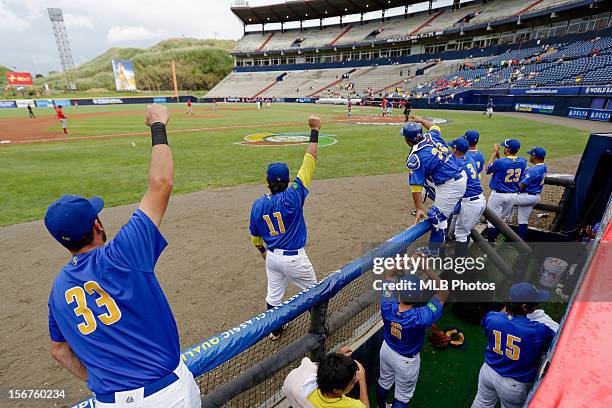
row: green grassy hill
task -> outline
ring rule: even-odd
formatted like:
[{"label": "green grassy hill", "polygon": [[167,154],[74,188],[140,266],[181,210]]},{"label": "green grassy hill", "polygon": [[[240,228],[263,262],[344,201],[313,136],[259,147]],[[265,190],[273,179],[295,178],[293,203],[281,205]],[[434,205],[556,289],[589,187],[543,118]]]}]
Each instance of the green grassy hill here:
[{"label": "green grassy hill", "polygon": [[[74,72],[74,77],[79,91],[90,91],[97,92],[115,89],[111,60],[116,59],[131,59],[134,63],[138,90],[172,90],[171,60],[175,59],[177,68],[177,80],[181,90],[209,90],[232,70],[233,66],[233,60],[228,51],[236,44],[234,40],[204,40],[188,38],[165,40],[147,49],[133,48],[112,48],[95,58],[77,67]],[[65,89],[66,85],[63,73],[53,73],[48,76],[35,80],[36,88],[41,89],[45,82],[54,90],[60,90]]]},{"label": "green grassy hill", "polygon": [[6,84],[5,72],[10,71],[12,70],[2,65],[0,65],[0,88],[4,87]]}]

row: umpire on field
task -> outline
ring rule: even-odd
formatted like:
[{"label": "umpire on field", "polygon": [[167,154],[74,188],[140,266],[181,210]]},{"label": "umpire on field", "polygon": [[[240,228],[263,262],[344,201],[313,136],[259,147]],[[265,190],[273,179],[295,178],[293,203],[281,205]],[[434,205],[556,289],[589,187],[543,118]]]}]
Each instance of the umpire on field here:
[{"label": "umpire on field", "polygon": [[178,330],[171,309],[154,273],[155,264],[167,244],[158,228],[166,211],[173,183],[173,161],[166,134],[166,126],[169,116],[165,107],[153,104],[147,108],[145,123],[151,127],[152,146],[148,189],[134,214],[111,241],[106,244],[106,232],[98,215],[105,204],[101,198],[84,198],[77,196],[63,196],[49,206],[45,216],[45,224],[51,235],[72,254],[70,260],[61,270],[54,281],[49,300],[49,327],[52,356],[75,376],[88,383],[88,387],[94,394],[97,408],[134,406],[157,408],[192,408],[201,406],[199,389],[191,373],[180,358]]}]

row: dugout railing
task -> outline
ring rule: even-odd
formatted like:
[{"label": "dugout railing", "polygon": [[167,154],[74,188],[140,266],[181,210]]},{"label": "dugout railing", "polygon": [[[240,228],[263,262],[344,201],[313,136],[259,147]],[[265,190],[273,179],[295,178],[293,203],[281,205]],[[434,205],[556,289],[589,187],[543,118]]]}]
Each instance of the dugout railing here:
[{"label": "dugout railing", "polygon": [[[378,276],[371,272],[375,258],[390,257],[400,253],[412,253],[416,248],[427,244],[427,233],[431,228],[429,222],[423,221],[377,246],[370,247],[363,256],[333,272],[316,285],[290,298],[279,307],[259,314],[226,331],[217,334],[183,351],[181,357],[194,374],[201,391],[203,407],[274,407],[284,399],[280,389],[288,372],[299,365],[302,358],[309,356],[315,361],[324,353],[335,351],[343,345],[350,344],[365,335],[380,322],[379,305],[379,292],[373,289],[373,282]],[[531,217],[538,228],[551,231],[558,225],[563,215],[564,204],[573,186],[573,176],[551,176],[546,178],[546,184],[540,202],[536,208],[549,214],[546,218],[538,217],[539,212]],[[268,334],[286,324],[287,328],[278,341],[269,341]],[[94,406],[91,399],[74,405],[80,407]]]}]

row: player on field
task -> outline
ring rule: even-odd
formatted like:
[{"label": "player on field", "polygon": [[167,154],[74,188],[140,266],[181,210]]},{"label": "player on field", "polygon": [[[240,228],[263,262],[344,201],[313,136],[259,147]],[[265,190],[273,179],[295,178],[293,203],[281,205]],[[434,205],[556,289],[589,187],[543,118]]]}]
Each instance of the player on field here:
[{"label": "player on field", "polygon": [[492,97],[491,99],[490,97],[487,103],[487,107],[485,112],[483,112],[483,116],[488,114],[490,119],[492,117],[494,105]]},{"label": "player on field", "polygon": [[213,99],[212,102],[214,111],[215,110],[219,109],[218,108],[217,102],[216,99]]},{"label": "player on field", "polygon": [[[252,205],[250,220],[250,231],[253,243],[259,250],[265,260],[267,276],[267,308],[270,309],[280,305],[289,281],[302,290],[317,283],[314,269],[304,249],[306,243],[307,233],[302,207],[309,192],[308,188],[313,178],[316,163],[319,133],[322,121],[317,117],[311,116],[308,121],[311,131],[310,140],[301,166],[294,181],[290,183],[288,167],[286,163],[277,162],[269,164],[266,176],[270,193],[258,198]],[[276,340],[282,333],[282,327],[270,334],[270,340]]]},{"label": "player on field", "polygon": [[66,136],[68,134],[67,123],[67,119],[62,109],[62,105],[58,105],[55,109],[57,117],[63,130],[63,132]]},{"label": "player on field", "polygon": [[350,99],[348,100],[347,109],[347,116],[350,118],[352,115],[352,103]]},{"label": "player on field", "polygon": [[29,104],[27,105],[27,109],[29,117],[30,118],[36,118],[35,113],[34,115],[33,109],[31,104]]},{"label": "player on field", "polygon": [[387,108],[388,102],[385,96],[382,100],[381,104],[382,110],[382,115],[384,118],[387,114]]},{"label": "player on field", "polygon": [[[410,116],[411,122],[406,122],[400,131],[406,142],[411,148],[411,152],[408,157],[406,163],[410,173],[409,182],[416,211],[416,223],[423,218],[427,218],[433,225],[428,247],[424,252],[434,256],[439,255],[440,248],[444,242],[448,219],[463,196],[466,190],[467,177],[458,160],[454,157],[441,135],[441,129],[430,121],[416,116]],[[435,199],[432,207],[426,213],[423,206],[422,190],[426,182],[433,183],[435,191]],[[427,133],[423,134],[423,126],[427,129]]]},{"label": "player on field", "polygon": [[518,233],[524,241],[527,235],[529,218],[534,206],[539,202],[541,192],[542,192],[547,172],[547,167],[544,162],[546,155],[546,150],[540,147],[535,147],[527,152],[530,156],[530,162],[533,166],[527,169],[522,177],[519,186],[519,192],[515,199],[515,205],[517,206],[518,226]]},{"label": "player on field", "polygon": [[405,100],[403,113],[405,117],[405,122],[409,121],[409,118],[411,114],[412,105],[410,100]]},{"label": "player on field", "polygon": [[186,115],[189,116],[193,116],[193,113],[191,99],[188,99],[187,104],[186,103],[187,107]]},{"label": "player on field", "polygon": [[469,143],[469,149],[466,153],[466,157],[470,157],[476,162],[479,176],[484,168],[485,163],[485,159],[482,153],[478,150],[477,145],[479,141],[480,136],[478,131],[474,130],[467,130],[463,136]]},{"label": "player on field", "polygon": [[154,408],[193,408],[201,406],[200,393],[192,374],[181,359],[177,326],[170,307],[154,273],[156,263],[167,243],[158,229],[166,210],[172,188],[173,172],[173,161],[166,134],[166,126],[169,116],[165,107],[153,104],[147,108],[145,123],[151,127],[152,146],[148,188],[134,214],[110,242],[106,243],[106,231],[98,215],[105,204],[101,198],[86,199],[78,196],[64,196],[48,207],[44,222],[50,234],[71,253],[70,260],[61,270],[54,281],[48,303],[48,318],[52,356],[76,377],[87,382],[88,387],[94,394],[96,407],[103,408],[134,406]]},{"label": "player on field", "polygon": [[472,404],[472,408],[494,408],[499,401],[504,408],[523,407],[529,389],[537,374],[542,354],[547,351],[555,335],[554,331],[544,324],[529,319],[527,315],[532,309],[532,305],[545,301],[549,298],[549,293],[545,291],[538,291],[531,283],[518,283],[511,287],[509,293],[509,302],[503,312],[490,312],[485,315],[482,322],[488,342],[485,352],[485,362],[480,369],[477,394]]},{"label": "player on field", "polygon": [[449,145],[453,150],[454,156],[458,159],[467,175],[467,187],[460,204],[460,209],[455,222],[455,257],[468,257],[469,239],[471,231],[478,222],[484,211],[486,206],[486,202],[481,185],[479,175],[478,166],[472,157],[467,156],[469,145],[467,140],[462,137],[451,142]]},{"label": "player on field", "polygon": [[[385,407],[389,391],[395,383],[393,408],[406,408],[414,393],[418,379],[420,364],[420,351],[423,345],[427,329],[433,325],[441,316],[443,307],[448,295],[448,291],[438,290],[434,296],[423,306],[416,305],[422,301],[422,292],[420,288],[420,279],[414,275],[407,275],[399,278],[399,283],[414,286],[396,291],[383,291],[381,297],[381,315],[384,323],[383,332],[384,340],[380,350],[380,374],[376,390],[378,407]],[[439,283],[440,279],[432,270],[424,269],[430,279]],[[394,282],[388,279],[384,282]]]},{"label": "player on field", "polygon": [[[499,145],[494,145],[494,151],[486,166],[486,173],[491,175],[490,186],[491,192],[486,206],[491,209],[497,216],[504,220],[510,215],[513,207],[516,194],[519,190],[519,183],[527,164],[525,159],[517,156],[520,146],[520,142],[515,139],[507,139]],[[487,237],[489,242],[495,242],[498,234],[497,229],[490,223],[488,223]],[[504,157],[500,158],[500,148],[504,147]]]}]

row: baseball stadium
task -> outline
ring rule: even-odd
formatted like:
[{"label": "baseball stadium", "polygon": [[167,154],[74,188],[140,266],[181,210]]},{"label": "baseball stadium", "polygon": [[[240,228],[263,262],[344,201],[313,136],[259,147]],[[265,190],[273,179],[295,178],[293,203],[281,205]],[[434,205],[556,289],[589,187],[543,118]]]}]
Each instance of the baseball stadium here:
[{"label": "baseball stadium", "polygon": [[[60,70],[42,76],[0,56],[0,233],[1,407],[189,407],[300,408],[305,407],[430,408],[448,404],[457,407],[611,407],[612,391],[605,374],[611,365],[612,297],[612,0],[581,0],[240,0],[222,5],[229,23],[242,34],[234,40],[174,37],[145,48],[115,48],[75,65],[70,49],[77,11],[40,6],[58,49],[50,53]],[[0,4],[0,20],[12,16],[11,2]]]}]

